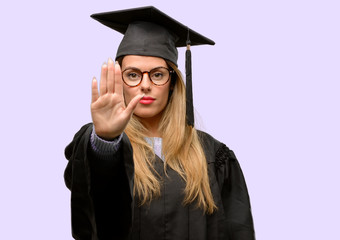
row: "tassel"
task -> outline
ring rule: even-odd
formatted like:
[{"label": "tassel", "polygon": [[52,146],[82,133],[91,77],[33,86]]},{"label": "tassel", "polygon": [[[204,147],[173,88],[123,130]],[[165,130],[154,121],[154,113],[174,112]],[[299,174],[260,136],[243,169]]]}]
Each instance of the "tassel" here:
[{"label": "tassel", "polygon": [[189,28],[188,30],[187,42],[186,58],[185,62],[186,76],[186,116],[187,124],[190,126],[194,127],[194,118],[193,101],[192,82],[192,73],[191,54],[190,47],[191,43],[189,39]]}]

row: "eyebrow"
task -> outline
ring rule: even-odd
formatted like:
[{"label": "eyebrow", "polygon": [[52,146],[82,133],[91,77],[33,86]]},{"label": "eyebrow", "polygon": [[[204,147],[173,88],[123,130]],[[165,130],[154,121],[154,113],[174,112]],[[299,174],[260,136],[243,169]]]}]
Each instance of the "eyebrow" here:
[{"label": "eyebrow", "polygon": [[[138,70],[142,72],[144,72],[142,70],[136,67],[130,66],[127,67],[121,71],[124,71],[128,69],[133,69]],[[155,67],[149,70],[149,71],[159,68],[167,68],[168,70],[168,67],[162,66],[158,66],[156,67]]]}]

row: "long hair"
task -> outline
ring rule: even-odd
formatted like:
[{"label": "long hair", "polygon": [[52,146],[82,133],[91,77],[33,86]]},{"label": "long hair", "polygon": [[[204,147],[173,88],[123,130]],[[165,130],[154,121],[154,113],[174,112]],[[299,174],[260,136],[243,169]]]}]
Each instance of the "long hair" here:
[{"label": "long hair", "polygon": [[[168,103],[163,112],[161,120],[158,128],[162,138],[162,150],[165,159],[164,164],[164,172],[169,167],[179,174],[186,184],[184,191],[185,196],[183,202],[184,205],[194,203],[205,212],[209,214],[213,213],[216,208],[210,188],[209,181],[206,158],[196,130],[196,129],[186,124],[186,108],[185,87],[182,76],[178,68],[172,62],[166,62],[175,72],[171,79],[171,88]],[[134,194],[137,194],[141,200],[141,205],[148,203],[153,199],[160,196],[160,179],[153,166],[155,155],[152,148],[145,140],[148,131],[138,119],[133,115],[125,130],[133,149],[133,155],[135,168],[134,183]]]}]

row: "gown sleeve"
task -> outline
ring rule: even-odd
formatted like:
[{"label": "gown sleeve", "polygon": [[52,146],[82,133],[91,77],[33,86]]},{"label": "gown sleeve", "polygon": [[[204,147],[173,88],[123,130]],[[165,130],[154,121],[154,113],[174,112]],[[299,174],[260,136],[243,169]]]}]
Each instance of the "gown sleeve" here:
[{"label": "gown sleeve", "polygon": [[90,138],[92,130],[92,124],[87,124],[78,131],[69,145],[65,148],[65,156],[69,161],[64,173],[65,184],[71,190],[71,208],[72,236],[76,239],[127,239],[130,231],[132,215],[133,166],[132,149],[127,136],[123,134],[122,141],[117,152],[113,154],[111,159],[100,159],[94,153],[90,145]]},{"label": "gown sleeve", "polygon": [[221,143],[221,144],[216,153],[216,161],[215,163],[217,180],[220,188],[223,207],[225,218],[225,235],[228,236],[227,240],[254,240],[255,236],[252,216],[249,196],[245,180],[238,161],[233,151]]}]

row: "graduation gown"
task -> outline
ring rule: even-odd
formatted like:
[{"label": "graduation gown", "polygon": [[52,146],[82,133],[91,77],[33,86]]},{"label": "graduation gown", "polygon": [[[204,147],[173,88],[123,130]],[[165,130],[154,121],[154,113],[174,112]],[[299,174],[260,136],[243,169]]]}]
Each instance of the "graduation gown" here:
[{"label": "graduation gown", "polygon": [[212,215],[205,215],[192,204],[185,206],[181,204],[184,195],[179,189],[185,188],[185,183],[175,171],[168,169],[168,178],[164,173],[162,160],[156,156],[155,165],[156,170],[164,180],[161,190],[161,197],[152,201],[149,205],[138,206],[138,197],[133,197],[134,171],[132,148],[128,138],[124,133],[118,151],[108,160],[96,159],[91,149],[90,142],[90,137],[92,130],[92,124],[86,124],[75,134],[73,141],[65,148],[65,156],[69,161],[65,170],[64,177],[66,185],[71,191],[71,208],[72,234],[75,239],[88,240],[106,239],[149,240],[155,239],[184,240],[251,240],[255,239],[250,203],[246,184],[239,164],[233,152],[227,147],[206,133],[198,131],[207,160],[210,185],[214,200],[218,208]]}]

